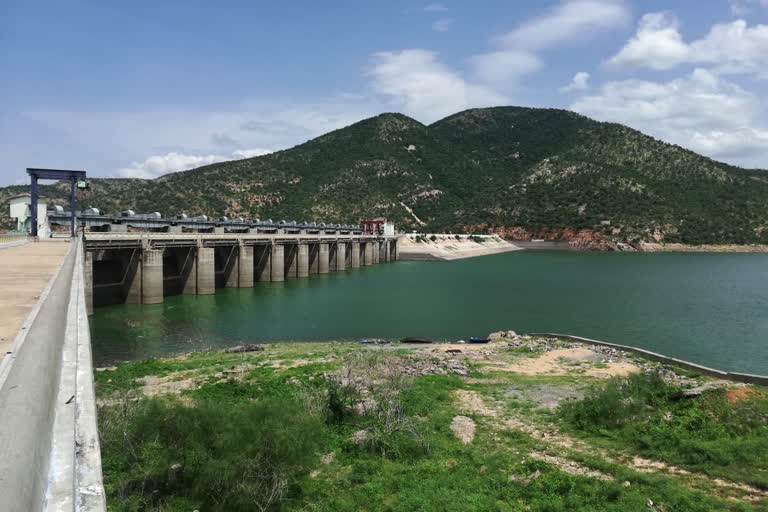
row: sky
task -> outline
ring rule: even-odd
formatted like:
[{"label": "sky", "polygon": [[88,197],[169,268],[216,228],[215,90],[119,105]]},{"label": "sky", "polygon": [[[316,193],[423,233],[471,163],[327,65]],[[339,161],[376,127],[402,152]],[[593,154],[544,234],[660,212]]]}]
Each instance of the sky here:
[{"label": "sky", "polygon": [[566,108],[599,120],[619,122],[716,159],[744,167],[768,168],[768,0],[493,0],[428,2],[292,1],[79,1],[1,0],[0,5],[0,185],[26,183],[25,167],[85,169],[89,176],[150,178],[223,160],[250,157],[289,147],[381,112],[401,112],[427,124],[467,108],[506,105]]}]

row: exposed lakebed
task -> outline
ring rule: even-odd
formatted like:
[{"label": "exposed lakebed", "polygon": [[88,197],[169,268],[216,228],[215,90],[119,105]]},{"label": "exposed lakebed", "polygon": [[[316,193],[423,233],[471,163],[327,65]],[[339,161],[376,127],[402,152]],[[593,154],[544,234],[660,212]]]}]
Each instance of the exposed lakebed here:
[{"label": "exposed lakebed", "polygon": [[370,337],[396,339],[408,335],[454,340],[506,329],[528,332],[560,332],[634,346],[726,370],[768,374],[768,254],[663,253],[659,254],[588,253],[557,251],[519,251],[451,262],[397,262],[280,283],[257,283],[253,289],[219,289],[214,296],[166,296],[164,304],[149,306],[122,305],[97,308],[91,320],[95,364],[102,365],[118,360],[150,358],[239,343],[290,340],[352,340]]}]

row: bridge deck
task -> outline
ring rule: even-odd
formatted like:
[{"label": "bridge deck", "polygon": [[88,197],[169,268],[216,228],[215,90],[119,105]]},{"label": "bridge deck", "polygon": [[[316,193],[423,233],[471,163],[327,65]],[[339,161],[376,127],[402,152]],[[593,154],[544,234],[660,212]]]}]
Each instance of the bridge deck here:
[{"label": "bridge deck", "polygon": [[57,267],[70,247],[69,239],[32,243],[0,249],[0,362],[4,359],[24,321],[34,307]]}]

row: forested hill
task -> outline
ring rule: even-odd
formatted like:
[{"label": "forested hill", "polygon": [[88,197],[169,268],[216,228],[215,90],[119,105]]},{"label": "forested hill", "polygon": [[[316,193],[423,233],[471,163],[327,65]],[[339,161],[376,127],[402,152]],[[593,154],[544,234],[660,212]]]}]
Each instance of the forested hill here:
[{"label": "forested hill", "polygon": [[[748,171],[715,161],[618,124],[598,122],[565,110],[500,107],[464,111],[427,126],[401,114],[382,114],[312,140],[304,144],[265,156],[215,164],[151,180],[92,179],[92,190],[81,203],[110,213],[126,209],[219,216],[347,222],[356,222],[362,217],[384,216],[395,220],[399,229],[446,230],[494,228],[513,236],[571,235],[577,230],[589,230],[606,239],[628,241],[659,239],[689,243],[768,243],[768,172]],[[27,189],[19,186],[0,188],[2,222],[8,219],[7,197]],[[49,197],[65,197],[67,185],[40,187]]]}]

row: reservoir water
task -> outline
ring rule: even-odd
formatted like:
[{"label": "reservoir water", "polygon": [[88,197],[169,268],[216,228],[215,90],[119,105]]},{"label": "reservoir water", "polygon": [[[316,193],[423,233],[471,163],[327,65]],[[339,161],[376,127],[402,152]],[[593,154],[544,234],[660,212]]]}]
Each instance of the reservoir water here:
[{"label": "reservoir water", "polygon": [[142,359],[241,343],[292,340],[353,340],[370,337],[396,339],[410,335],[455,340],[500,330],[566,333],[643,348],[725,370],[768,374],[768,254],[662,253],[652,254],[545,251],[521,251],[450,262],[397,262],[279,283],[257,283],[252,289],[220,289],[212,296],[170,296],[163,304],[150,306],[122,305],[96,308],[91,323],[95,365],[104,365],[117,360]]}]

